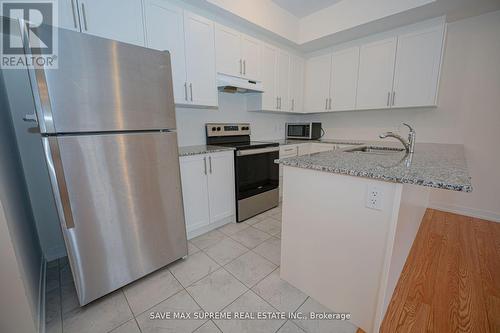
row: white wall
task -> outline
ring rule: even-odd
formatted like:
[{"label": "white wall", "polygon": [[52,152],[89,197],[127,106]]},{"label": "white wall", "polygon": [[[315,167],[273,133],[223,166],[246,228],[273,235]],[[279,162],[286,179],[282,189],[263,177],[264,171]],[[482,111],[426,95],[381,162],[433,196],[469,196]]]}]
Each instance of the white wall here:
[{"label": "white wall", "polygon": [[[0,77],[0,231],[0,305],[1,313],[0,332],[34,332],[38,325],[41,270],[43,259],[36,230],[18,149],[4,87],[2,74]],[[15,330],[9,329],[16,325],[12,320],[21,318],[22,322]]]},{"label": "white wall", "polygon": [[408,122],[417,129],[417,142],[460,143],[465,145],[466,155],[474,190],[469,194],[434,189],[431,196],[431,206],[500,221],[500,178],[497,173],[500,168],[500,156],[499,152],[500,133],[500,11],[490,13],[454,22],[449,24],[440,87],[440,93],[437,108],[346,112],[313,116],[312,118],[322,121],[328,138],[352,138],[370,140],[376,140],[381,132],[400,129],[400,122]]},{"label": "white wall", "polygon": [[298,42],[299,29],[298,18],[282,8],[270,0],[254,0],[250,1],[246,0],[205,0],[233,14],[289,40],[296,43]]},{"label": "white wall", "polygon": [[319,38],[346,30],[393,15],[436,1],[434,0],[378,0],[375,4],[373,0],[350,0],[348,1],[340,1],[329,7],[311,14],[301,19],[299,23],[299,44],[306,43]]},{"label": "white wall", "polygon": [[251,140],[261,140],[284,139],[285,135],[284,128],[285,122],[298,120],[300,116],[280,113],[258,112],[250,112],[246,111],[246,99],[245,95],[241,94],[219,93],[219,109],[214,109],[176,108],[176,115],[178,131],[179,146],[206,144],[205,129],[204,124],[211,122],[250,122],[252,133]]}]

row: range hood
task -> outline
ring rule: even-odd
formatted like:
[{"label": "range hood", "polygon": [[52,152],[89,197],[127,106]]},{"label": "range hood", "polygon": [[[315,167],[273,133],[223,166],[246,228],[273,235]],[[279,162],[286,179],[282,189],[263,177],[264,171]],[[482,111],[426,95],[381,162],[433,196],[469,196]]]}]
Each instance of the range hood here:
[{"label": "range hood", "polygon": [[263,89],[262,82],[250,80],[218,73],[217,76],[217,82],[218,90],[222,92],[235,93],[262,93]]}]

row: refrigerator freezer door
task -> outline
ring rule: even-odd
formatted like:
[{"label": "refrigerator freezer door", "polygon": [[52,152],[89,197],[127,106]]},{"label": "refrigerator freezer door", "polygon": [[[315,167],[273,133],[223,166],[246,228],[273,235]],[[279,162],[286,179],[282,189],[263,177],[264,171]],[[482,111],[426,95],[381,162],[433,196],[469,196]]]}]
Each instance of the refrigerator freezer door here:
[{"label": "refrigerator freezer door", "polygon": [[[175,114],[172,84],[170,57],[168,52],[162,52],[63,29],[58,29],[59,42],[58,53],[58,69],[36,69],[29,72],[35,91],[35,104],[37,105],[38,119],[44,123],[40,125],[42,133],[98,132],[158,129],[175,129]],[[48,28],[42,25],[39,29]]]},{"label": "refrigerator freezer door", "polygon": [[[43,138],[63,232],[80,303],[84,305],[188,254],[181,189],[176,132],[149,132],[140,133],[60,136]],[[67,219],[69,213],[71,221]]]}]

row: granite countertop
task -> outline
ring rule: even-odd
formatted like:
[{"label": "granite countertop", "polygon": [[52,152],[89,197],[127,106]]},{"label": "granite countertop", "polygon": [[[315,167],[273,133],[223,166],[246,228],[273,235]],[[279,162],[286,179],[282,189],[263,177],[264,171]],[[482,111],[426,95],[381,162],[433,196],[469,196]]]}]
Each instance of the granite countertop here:
[{"label": "granite countertop", "polygon": [[227,147],[211,145],[195,145],[191,146],[183,146],[179,147],[179,156],[188,156],[201,154],[218,152],[235,150],[234,149],[233,147]]},{"label": "granite countertop", "polygon": [[[414,154],[408,154],[404,151],[385,154],[379,154],[345,151],[356,147],[351,147],[306,155],[276,160],[276,163],[288,166],[368,178],[391,182],[412,184],[465,192],[472,192],[471,180],[468,172],[463,145],[455,144],[444,144],[422,143],[416,145]],[[401,149],[401,145],[388,143],[370,142],[365,145],[380,147],[385,147],[389,149],[396,147]]]},{"label": "granite countertop", "polygon": [[280,144],[281,145],[289,145],[307,143],[318,143],[337,144],[358,145],[364,144],[366,141],[353,140],[345,139],[324,139],[312,140],[292,139],[284,139],[280,140],[264,140],[267,141],[276,142]]}]

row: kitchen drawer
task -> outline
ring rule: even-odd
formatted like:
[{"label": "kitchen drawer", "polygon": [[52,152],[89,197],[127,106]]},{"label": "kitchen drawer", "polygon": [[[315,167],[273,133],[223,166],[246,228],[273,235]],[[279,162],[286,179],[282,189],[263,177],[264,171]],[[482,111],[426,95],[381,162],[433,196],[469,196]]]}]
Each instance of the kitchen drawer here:
[{"label": "kitchen drawer", "polygon": [[296,145],[283,145],[285,146],[280,146],[280,158],[285,158],[290,157],[297,156],[298,152],[298,146]]}]

